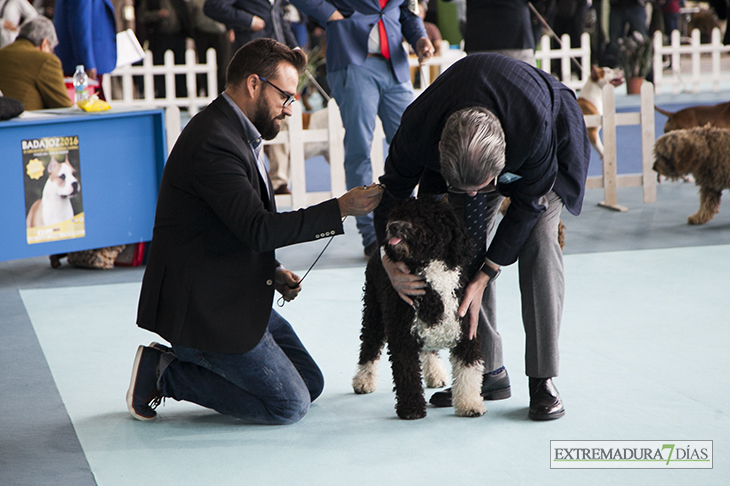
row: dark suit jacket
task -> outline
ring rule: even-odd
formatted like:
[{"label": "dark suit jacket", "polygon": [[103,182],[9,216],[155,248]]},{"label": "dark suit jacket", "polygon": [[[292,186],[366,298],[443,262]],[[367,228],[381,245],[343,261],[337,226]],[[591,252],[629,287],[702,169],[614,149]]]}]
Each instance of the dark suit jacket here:
[{"label": "dark suit jacket", "polygon": [[[408,0],[389,0],[385,7],[381,9],[379,0],[291,0],[292,4],[305,14],[317,20],[322,26],[326,26],[327,47],[326,54],[327,68],[329,72],[345,67],[351,64],[358,65],[363,63],[368,54],[368,40],[370,32],[381,17],[385,27],[391,54],[391,62],[396,78],[400,83],[409,82],[411,78],[408,62],[408,53],[401,47],[403,38],[415,48],[419,38],[427,36],[422,20],[407,9]],[[346,18],[330,22],[326,21],[336,9]]]},{"label": "dark suit jacket", "polygon": [[441,175],[438,143],[448,116],[461,109],[477,106],[487,108],[499,118],[505,134],[506,146],[506,165],[504,171],[520,175],[521,179],[511,183],[498,185],[499,192],[512,198],[507,214],[500,224],[487,253],[488,258],[501,265],[513,264],[521,247],[545,208],[539,203],[538,199],[552,190],[558,194],[569,211],[577,216],[581,209],[590,154],[590,147],[583,118],[572,91],[541,70],[519,61],[497,54],[473,54],[457,62],[435,80],[406,110],[390,147],[384,174],[380,179],[387,189],[381,203],[375,212],[375,225],[379,240],[383,241],[385,232],[384,223],[394,198],[403,199],[409,197],[415,186],[420,183],[419,192],[444,193],[447,187]]},{"label": "dark suit jacket", "polygon": [[[271,38],[287,45],[291,48],[296,48],[298,44],[288,21],[283,19],[283,13],[284,0],[276,0],[273,5],[267,0],[206,0],[204,6],[204,13],[209,17],[226,25],[227,28],[235,30],[236,38],[234,44],[234,52],[248,42],[257,38]],[[257,32],[251,31],[251,24],[254,14],[265,21],[265,28]],[[276,21],[280,23],[282,32],[278,36],[274,29],[274,16]]]},{"label": "dark suit jacket", "polygon": [[60,59],[53,54],[39,51],[28,39],[18,39],[11,44],[0,49],[0,90],[4,95],[21,101],[24,105],[26,110],[37,110],[51,108],[68,107],[72,105],[64,82]]},{"label": "dark suit jacket", "polygon": [[310,208],[277,214],[273,199],[267,195],[264,179],[259,175],[253,153],[245,139],[240,121],[227,101],[221,96],[189,122],[179,137],[165,167],[158,200],[154,232],[141,292],[137,322],[139,326],[157,333],[174,344],[215,352],[242,353],[250,350],[258,343],[268,323],[274,292],[274,279],[277,266],[274,249],[296,243],[343,233],[338,201],[333,199]]}]

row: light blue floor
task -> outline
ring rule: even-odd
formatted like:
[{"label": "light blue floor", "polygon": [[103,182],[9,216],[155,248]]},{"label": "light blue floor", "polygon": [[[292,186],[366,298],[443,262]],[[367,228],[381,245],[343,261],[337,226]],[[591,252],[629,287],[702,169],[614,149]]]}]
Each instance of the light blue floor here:
[{"label": "light blue floor", "polygon": [[[567,293],[561,342],[561,376],[555,380],[567,407],[566,417],[555,422],[537,423],[526,420],[528,397],[523,368],[523,344],[515,267],[506,268],[499,280],[499,319],[505,346],[505,361],[512,378],[513,396],[507,401],[487,402],[488,412],[483,418],[458,418],[451,409],[429,409],[426,419],[410,422],[396,419],[388,362],[381,363],[381,388],[373,395],[355,396],[349,383],[356,366],[364,265],[313,270],[299,298],[279,310],[292,323],[323,370],[327,382],[324,393],[298,425],[279,427],[247,426],[197,406],[168,400],[154,423],[135,422],[126,411],[124,399],[135,348],[157,338],[134,327],[139,282],[61,288],[21,290],[22,299],[97,483],[101,486],[141,484],[220,485],[371,485],[534,484],[730,485],[730,394],[727,381],[730,308],[728,288],[730,245],[565,255]],[[550,470],[550,440],[713,440],[714,470]]]}]

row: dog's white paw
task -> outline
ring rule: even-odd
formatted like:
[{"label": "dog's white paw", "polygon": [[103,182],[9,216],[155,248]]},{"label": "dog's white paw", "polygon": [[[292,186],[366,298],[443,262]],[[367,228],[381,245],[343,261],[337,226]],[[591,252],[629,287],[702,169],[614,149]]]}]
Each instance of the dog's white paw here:
[{"label": "dog's white paw", "polygon": [[437,352],[421,352],[420,358],[424,381],[427,388],[438,388],[446,386],[449,376],[445,367]]},{"label": "dog's white paw", "polygon": [[464,417],[478,417],[486,413],[486,407],[481,396],[483,366],[481,362],[467,365],[452,356],[451,362],[454,376],[452,390],[452,403],[455,409],[456,415]]},{"label": "dog's white paw", "polygon": [[479,403],[471,407],[463,408],[455,406],[455,415],[463,417],[479,417],[485,414],[487,410],[485,405],[480,396],[479,397]]},{"label": "dog's white paw", "polygon": [[358,370],[352,381],[353,390],[357,394],[366,394],[374,392],[377,388],[378,376],[378,366],[379,360],[375,360],[364,364],[358,365]]}]

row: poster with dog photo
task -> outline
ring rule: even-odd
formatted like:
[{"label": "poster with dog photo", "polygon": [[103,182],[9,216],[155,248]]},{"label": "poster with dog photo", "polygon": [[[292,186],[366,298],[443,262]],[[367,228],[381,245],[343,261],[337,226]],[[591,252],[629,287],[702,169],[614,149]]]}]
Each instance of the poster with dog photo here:
[{"label": "poster with dog photo", "polygon": [[84,237],[85,227],[81,190],[81,183],[78,136],[64,136],[22,140],[24,185],[25,189],[27,244],[31,244]]}]

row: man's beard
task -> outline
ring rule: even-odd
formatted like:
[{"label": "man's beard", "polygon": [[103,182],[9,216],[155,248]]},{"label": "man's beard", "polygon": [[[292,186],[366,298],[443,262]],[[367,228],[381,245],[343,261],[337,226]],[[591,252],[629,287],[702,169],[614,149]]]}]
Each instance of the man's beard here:
[{"label": "man's beard", "polygon": [[258,102],[252,120],[252,122],[259,132],[264,140],[273,140],[278,134],[281,127],[281,119],[277,118],[271,118],[271,111],[267,105],[267,104],[263,95]]}]

